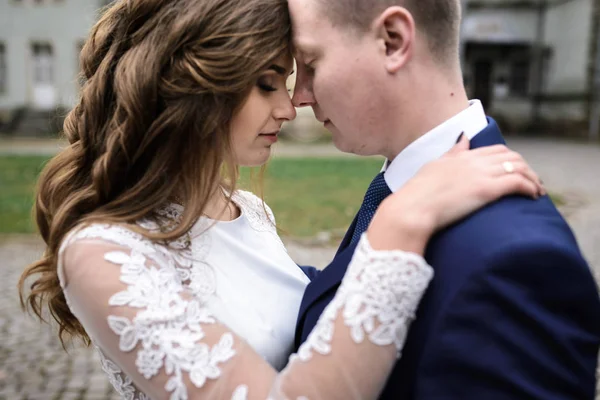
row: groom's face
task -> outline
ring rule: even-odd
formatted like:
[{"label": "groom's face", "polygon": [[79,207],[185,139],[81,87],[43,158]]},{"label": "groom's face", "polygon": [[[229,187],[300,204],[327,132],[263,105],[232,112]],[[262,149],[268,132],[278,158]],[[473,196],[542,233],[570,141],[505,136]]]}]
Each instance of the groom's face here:
[{"label": "groom's face", "polygon": [[364,155],[381,154],[382,144],[378,138],[378,124],[382,117],[383,101],[380,95],[383,81],[384,69],[380,63],[385,51],[378,47],[374,36],[367,33],[359,33],[347,28],[333,25],[323,11],[320,0],[288,0],[294,34],[294,45],[297,64],[297,77],[293,100],[295,107],[312,106],[316,116],[332,134],[335,145],[342,151]]}]

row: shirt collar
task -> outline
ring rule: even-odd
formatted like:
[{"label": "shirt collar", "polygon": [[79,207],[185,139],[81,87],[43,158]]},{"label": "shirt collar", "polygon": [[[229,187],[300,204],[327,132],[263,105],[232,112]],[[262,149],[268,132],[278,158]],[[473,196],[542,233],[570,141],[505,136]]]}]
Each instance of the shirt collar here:
[{"label": "shirt collar", "polygon": [[470,100],[468,108],[443,123],[416,140],[407,147],[390,163],[386,161],[383,168],[385,181],[393,193],[400,188],[417,173],[419,169],[429,162],[438,159],[452,148],[456,143],[461,132],[470,140],[487,127],[488,122],[482,105],[479,100]]}]

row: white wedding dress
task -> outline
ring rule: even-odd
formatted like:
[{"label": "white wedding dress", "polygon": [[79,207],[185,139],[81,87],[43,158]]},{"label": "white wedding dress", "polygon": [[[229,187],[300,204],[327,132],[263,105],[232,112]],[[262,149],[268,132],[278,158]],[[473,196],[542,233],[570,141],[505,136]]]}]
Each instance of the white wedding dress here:
[{"label": "white wedding dress", "polygon": [[[387,252],[374,251],[363,234],[340,288],[297,355],[290,356],[298,308],[308,279],[287,254],[278,236],[271,210],[251,193],[239,191],[232,196],[242,215],[232,222],[215,222],[202,217],[187,236],[173,243],[157,244],[121,225],[95,224],[75,228],[64,240],[59,255],[59,278],[70,309],[84,327],[101,357],[104,371],[122,398],[130,400],[159,399],[375,399],[383,388],[389,373],[400,354],[410,322],[433,273],[422,257],[401,251]],[[166,224],[172,224],[182,213],[181,207],[171,204],[158,212]],[[139,226],[151,230],[160,229],[155,222],[139,221]]]}]

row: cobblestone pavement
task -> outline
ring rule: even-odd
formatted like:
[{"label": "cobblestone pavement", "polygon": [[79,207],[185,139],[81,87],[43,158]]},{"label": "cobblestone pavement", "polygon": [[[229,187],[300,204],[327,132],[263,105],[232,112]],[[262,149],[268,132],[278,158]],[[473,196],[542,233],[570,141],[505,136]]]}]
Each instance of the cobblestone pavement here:
[{"label": "cobblestone pavement", "polygon": [[0,239],[0,258],[2,265],[0,276],[0,400],[109,400],[118,399],[100,368],[99,361],[94,352],[79,346],[69,348],[69,354],[64,352],[57,338],[55,330],[46,325],[41,325],[31,318],[21,313],[16,293],[16,284],[23,267],[40,256],[43,249],[38,240],[30,237],[15,237],[7,239]]},{"label": "cobblestone pavement", "polygon": [[[79,346],[69,347],[69,355],[63,351],[52,328],[41,326],[33,319],[24,315],[20,311],[16,293],[16,283],[24,265],[36,259],[42,253],[42,246],[36,238],[15,236],[0,239],[0,400],[108,400],[117,399],[99,366],[99,362],[94,352]],[[572,225],[588,260],[600,278],[600,205],[600,146],[576,144],[514,138],[508,140],[511,146],[522,153],[543,178],[548,188],[564,196],[568,203],[563,211]],[[326,265],[333,255],[334,249],[326,247],[307,248],[296,243],[288,243],[289,252],[298,263],[322,267]],[[320,145],[322,155],[335,154],[335,150]],[[297,150],[292,149],[285,152],[295,155],[303,155]]]}]

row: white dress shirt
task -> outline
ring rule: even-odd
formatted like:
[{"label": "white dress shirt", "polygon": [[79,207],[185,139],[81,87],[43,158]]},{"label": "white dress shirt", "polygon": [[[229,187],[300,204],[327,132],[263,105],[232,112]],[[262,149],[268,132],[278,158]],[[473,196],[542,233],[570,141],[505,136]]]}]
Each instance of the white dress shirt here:
[{"label": "white dress shirt", "polygon": [[441,157],[455,145],[461,132],[470,140],[489,125],[482,105],[479,100],[470,100],[468,108],[443,123],[416,140],[407,147],[388,165],[387,160],[383,169],[386,182],[392,192],[397,191],[413,177],[426,164]]}]

